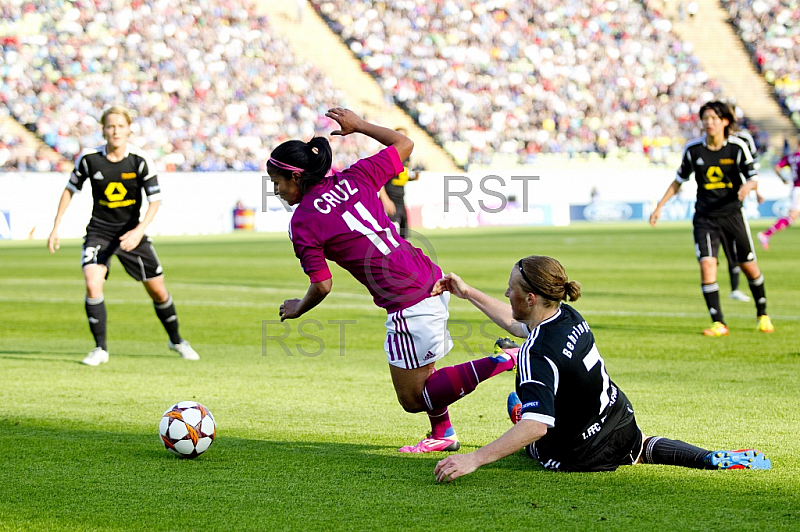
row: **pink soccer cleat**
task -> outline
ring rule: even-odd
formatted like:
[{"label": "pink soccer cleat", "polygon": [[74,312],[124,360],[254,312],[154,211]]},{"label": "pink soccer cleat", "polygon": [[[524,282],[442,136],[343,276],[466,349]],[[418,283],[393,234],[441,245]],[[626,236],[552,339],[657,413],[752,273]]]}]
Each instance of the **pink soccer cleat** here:
[{"label": "pink soccer cleat", "polygon": [[764,232],[759,232],[758,234],[757,232],[757,237],[762,247],[765,251],[768,251],[769,247],[770,236],[769,236]]},{"label": "pink soccer cleat", "polygon": [[456,451],[461,447],[457,437],[454,435],[450,437],[434,438],[426,437],[416,444],[402,447],[397,452],[410,453],[445,452],[452,452]]}]

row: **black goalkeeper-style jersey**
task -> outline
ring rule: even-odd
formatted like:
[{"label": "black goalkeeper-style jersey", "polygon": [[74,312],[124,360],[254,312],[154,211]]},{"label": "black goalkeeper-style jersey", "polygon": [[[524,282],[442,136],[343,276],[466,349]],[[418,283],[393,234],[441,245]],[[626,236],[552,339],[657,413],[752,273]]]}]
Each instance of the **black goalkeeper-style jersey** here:
[{"label": "black goalkeeper-style jersey", "polygon": [[531,419],[546,424],[549,431],[535,444],[539,456],[566,464],[582,463],[602,447],[612,431],[634,421],[633,411],[621,390],[610,380],[588,324],[578,312],[568,305],[562,304],[556,314],[532,330],[521,349],[518,361],[517,392],[522,403],[522,419]]},{"label": "black goalkeeper-style jersey", "polygon": [[76,192],[81,191],[85,181],[90,179],[93,199],[93,207],[91,219],[87,227],[87,231],[96,231],[117,236],[134,228],[139,222],[142,199],[142,189],[144,189],[149,202],[160,201],[160,188],[153,160],[142,150],[129,144],[126,155],[120,162],[110,162],[106,156],[106,145],[97,148],[83,151],[78,158],[66,188]]},{"label": "black goalkeeper-style jersey", "polygon": [[696,213],[705,216],[719,216],[734,213],[742,208],[742,203],[738,198],[738,190],[744,183],[756,177],[756,171],[752,157],[745,141],[735,136],[729,136],[719,151],[708,150],[704,137],[692,140],[686,145],[680,167],[676,178],[679,183],[686,183],[694,173],[697,184]]}]

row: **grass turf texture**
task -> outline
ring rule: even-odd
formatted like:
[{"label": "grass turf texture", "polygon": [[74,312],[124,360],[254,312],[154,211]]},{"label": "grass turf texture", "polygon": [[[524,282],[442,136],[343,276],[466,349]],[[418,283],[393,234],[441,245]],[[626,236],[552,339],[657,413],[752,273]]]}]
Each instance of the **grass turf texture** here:
[{"label": "grass turf texture", "polygon": [[[800,258],[800,230],[782,231],[759,257],[776,333],[757,334],[753,303],[731,302],[724,265],[719,277],[729,338],[704,338],[699,332],[708,325],[688,224],[664,224],[656,229],[635,225],[578,225],[567,228],[489,229],[427,233],[414,244],[427,247],[445,271],[455,271],[473,285],[501,299],[512,263],[527,254],[548,254],[562,261],[571,278],[583,283],[583,297],[574,305],[589,320],[611,376],[630,398],[644,433],[681,439],[710,449],[756,447],[773,461],[772,471],[703,471],[663,466],[624,467],[613,473],[562,474],[545,471],[519,452],[445,486],[434,483],[433,466],[446,454],[400,455],[395,449],[419,439],[429,427],[424,414],[405,414],[395,399],[382,348],[384,316],[359,284],[334,265],[334,290],[323,304],[299,321],[288,322],[287,355],[278,342],[284,326],[272,323],[284,298],[301,297],[308,285],[284,234],[155,239],[184,333],[202,357],[198,363],[184,361],[166,348],[166,336],[142,287],[129,278],[115,258],[105,292],[109,318],[109,364],[92,368],[78,364],[92,346],[83,308],[84,287],[78,263],[81,242],[69,241],[52,257],[41,242],[0,242],[0,529],[73,530],[251,529],[256,530],[514,530],[531,527],[552,530],[797,530],[800,526],[800,446],[797,441],[800,376],[800,291],[796,274]],[[475,392],[450,407],[465,453],[489,442],[509,428],[504,405],[514,377],[506,373],[481,384]],[[197,460],[181,460],[164,451],[156,432],[162,411],[179,400],[198,400],[210,409],[218,422],[218,440]],[[490,348],[499,331],[468,303],[451,300],[451,329],[457,344],[443,365],[464,362]]]}]

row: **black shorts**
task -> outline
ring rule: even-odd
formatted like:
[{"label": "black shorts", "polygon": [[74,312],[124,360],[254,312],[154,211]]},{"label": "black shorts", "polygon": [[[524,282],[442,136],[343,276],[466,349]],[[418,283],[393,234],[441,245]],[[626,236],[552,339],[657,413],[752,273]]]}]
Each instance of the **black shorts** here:
[{"label": "black shorts", "polygon": [[696,214],[694,218],[694,235],[696,255],[698,260],[708,257],[718,258],[719,245],[727,242],[731,256],[727,257],[731,262],[745,263],[755,261],[756,257],[750,231],[749,224],[742,209],[733,213],[714,217]]},{"label": "black shorts", "polygon": [[573,463],[553,459],[546,456],[541,456],[534,443],[526,447],[527,455],[537,460],[547,469],[568,472],[584,472],[613,471],[622,465],[632,465],[636,462],[642,450],[643,442],[643,435],[632,415],[629,423],[615,429],[608,437],[604,443],[593,455]]},{"label": "black shorts", "polygon": [[129,275],[138,281],[146,281],[164,274],[163,270],[150,238],[145,235],[138,246],[129,252],[124,251],[119,248],[120,242],[118,237],[111,237],[95,233],[89,233],[85,236],[82,252],[82,268],[91,264],[99,264],[107,267],[106,279],[110,271],[110,261],[112,256],[116,255]]}]

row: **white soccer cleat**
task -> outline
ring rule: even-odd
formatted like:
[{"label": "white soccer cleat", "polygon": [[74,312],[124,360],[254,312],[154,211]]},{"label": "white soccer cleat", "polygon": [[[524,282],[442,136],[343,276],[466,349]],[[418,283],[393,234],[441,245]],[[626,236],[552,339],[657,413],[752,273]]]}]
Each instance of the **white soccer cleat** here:
[{"label": "white soccer cleat", "polygon": [[108,362],[109,358],[108,352],[100,347],[96,347],[91,351],[88,354],[81,362],[82,364],[90,366],[97,366]]},{"label": "white soccer cleat", "polygon": [[182,358],[186,360],[199,360],[199,356],[196,352],[190,345],[188,341],[184,340],[177,344],[173,344],[170,340],[168,344],[169,348],[179,353]]},{"label": "white soccer cleat", "polygon": [[730,293],[730,299],[743,302],[748,302],[750,301],[750,297],[746,295],[746,294],[739,290],[735,290]]}]

